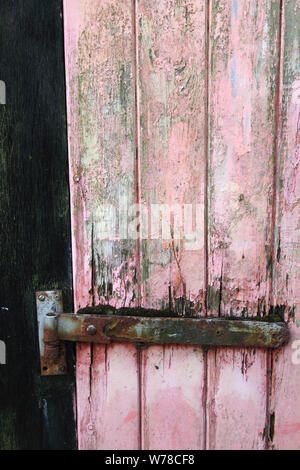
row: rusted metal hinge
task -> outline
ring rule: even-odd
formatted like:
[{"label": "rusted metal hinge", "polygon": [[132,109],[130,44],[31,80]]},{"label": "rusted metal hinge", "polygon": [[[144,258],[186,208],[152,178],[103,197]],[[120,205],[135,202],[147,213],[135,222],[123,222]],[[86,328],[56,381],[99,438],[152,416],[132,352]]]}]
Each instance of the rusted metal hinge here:
[{"label": "rusted metal hinge", "polygon": [[56,323],[57,315],[63,312],[62,291],[58,290],[53,291],[42,291],[36,292],[36,299],[37,315],[39,342],[41,375],[65,375],[67,371],[66,352],[65,343],[57,338]]},{"label": "rusted metal hinge", "polygon": [[[43,309],[43,329],[40,333],[42,375],[53,375],[65,373],[65,351],[63,346],[65,341],[82,342],[90,342],[104,344],[108,344],[112,342],[129,342],[149,344],[173,344],[200,345],[206,347],[241,347],[278,348],[287,343],[289,338],[289,331],[286,323],[279,323],[245,320],[217,318],[187,318],[132,316],[118,315],[107,315],[107,309],[103,307],[103,314],[84,314],[62,313],[54,308],[48,312]],[[37,303],[40,296],[45,294],[53,299],[53,293],[47,292],[45,293],[37,293]]]}]

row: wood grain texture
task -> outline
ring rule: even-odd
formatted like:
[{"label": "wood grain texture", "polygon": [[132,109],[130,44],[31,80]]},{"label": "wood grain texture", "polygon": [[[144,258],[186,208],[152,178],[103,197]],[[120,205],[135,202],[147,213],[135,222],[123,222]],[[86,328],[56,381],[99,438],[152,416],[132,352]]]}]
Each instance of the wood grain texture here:
[{"label": "wood grain texture", "polygon": [[[162,203],[168,211],[173,211],[174,219],[168,219],[162,210],[162,220],[167,222],[165,235],[150,221],[152,239],[147,239],[144,223],[145,217],[141,219],[141,306],[159,309],[169,308],[181,315],[202,315],[204,310],[205,288],[205,262],[204,239],[205,161],[205,44],[206,20],[205,1],[158,1],[139,0],[136,11],[138,87],[138,140],[140,204],[152,211]],[[200,348],[180,348],[156,346],[142,352],[142,444],[144,449],[201,449],[204,445],[204,412],[202,403],[203,397],[204,374],[203,355]],[[194,240],[188,238],[188,231],[198,230],[198,237]],[[193,226],[191,212],[188,216],[188,210],[195,211]],[[157,229],[157,238],[152,237]],[[183,225],[187,216],[187,226]]]},{"label": "wood grain texture", "polygon": [[242,352],[238,349],[225,349],[219,350],[208,350],[208,376],[207,441],[207,448],[211,450],[261,450],[265,448],[264,434],[266,410],[266,380],[267,358],[265,353],[261,350],[248,349]]},{"label": "wood grain texture", "polygon": [[121,344],[116,343],[110,346],[103,346],[96,345],[92,346],[92,357],[83,345],[79,344],[78,348],[81,353],[77,361],[77,383],[80,387],[80,395],[78,399],[78,423],[79,443],[80,449],[130,450],[139,449],[139,435],[136,425],[139,421],[139,411],[137,397],[138,377],[137,362],[137,350],[135,345]]},{"label": "wood grain texture", "polygon": [[[136,302],[136,241],[131,241],[118,225],[117,212],[121,206],[125,212],[136,201],[135,188],[135,107],[133,30],[132,17],[132,2],[123,0],[116,5],[109,1],[99,2],[88,0],[84,2],[65,2],[65,27],[68,98],[69,139],[71,200],[72,204],[72,229],[75,263],[74,278],[78,309],[89,304],[108,303],[117,307],[135,306]],[[107,217],[106,208],[112,217]],[[126,221],[131,219],[126,215]]]},{"label": "wood grain texture", "polygon": [[[268,312],[269,281],[272,264],[272,205],[273,189],[277,70],[278,58],[279,2],[265,0],[261,2],[220,0],[211,2],[210,23],[209,131],[208,205],[208,312],[214,316],[233,315],[239,316],[264,315]],[[266,410],[267,376],[267,357],[264,351],[238,350],[234,351],[219,350],[208,352],[208,447],[218,449],[263,448]],[[243,371],[245,360],[249,372],[246,379]],[[228,399],[230,390],[237,397]]]},{"label": "wood grain texture", "polygon": [[278,51],[279,2],[270,0],[260,2],[220,0],[211,3],[210,37],[210,99],[209,110],[210,114],[209,131],[209,184],[208,188],[209,202],[209,261],[208,266],[210,294],[208,298],[209,311],[216,315],[238,315],[247,316],[255,313],[263,315],[266,311],[265,299],[268,288],[267,280],[270,273],[273,176],[274,129],[276,116],[276,95]]},{"label": "wood grain texture", "polygon": [[72,309],[71,288],[71,251],[69,217],[68,169],[66,127],[62,13],[61,1],[41,2],[37,0],[18,0],[11,2],[0,0],[0,79],[6,83],[6,105],[0,105],[0,215],[1,219],[0,252],[1,287],[0,292],[0,339],[6,343],[6,365],[0,365],[0,450],[59,450],[74,449],[76,445],[75,427],[73,411],[74,383],[72,346],[68,351],[69,373],[63,377],[41,377],[39,367],[39,352],[34,293],[39,290],[63,289],[65,308]]},{"label": "wood grain texture", "polygon": [[271,448],[296,450],[300,450],[300,400],[299,396],[300,384],[299,353],[300,341],[300,259],[299,255],[300,243],[300,146],[300,35],[299,31],[300,13],[300,1],[292,0],[283,3],[283,23],[280,88],[280,119],[278,133],[277,212],[275,238],[275,248],[276,260],[273,279],[274,291],[273,304],[281,305],[286,319],[290,321],[291,339],[288,345],[282,350],[273,354],[273,365],[270,414],[271,418],[270,437],[269,444]]},{"label": "wood grain texture", "polygon": [[152,346],[142,352],[142,441],[143,449],[149,449],[192,450],[203,449],[204,443],[203,423],[204,419],[203,399],[204,395],[203,381],[204,369],[203,353],[200,349],[184,346]]},{"label": "wood grain texture", "polygon": [[[276,0],[202,0],[119,1],[64,0],[67,83],[75,304],[76,309],[99,304],[175,311],[178,316],[265,316],[274,305],[292,316],[299,310],[298,236],[299,84],[299,0],[284,1],[284,48],[280,48],[281,2]],[[297,345],[297,324],[293,324],[291,346],[271,356],[261,349],[212,349],[205,353],[198,347],[152,346],[141,351],[132,345],[79,345],[77,353],[77,389],[79,448],[84,449],[163,449],[263,449],[267,444],[276,448],[298,448],[300,415],[295,410],[299,378],[294,359],[298,360]],[[113,221],[121,206],[129,229]],[[282,93],[279,100],[278,64],[281,52],[284,72],[281,78]],[[282,125],[278,139],[279,103],[281,107]],[[190,233],[198,230],[196,242]]]},{"label": "wood grain texture", "polygon": [[[125,223],[130,220],[130,207],[135,201],[135,113],[133,9],[131,0],[123,0],[117,3],[110,0],[100,2],[93,0],[65,0],[64,5],[65,38],[69,135],[70,186],[71,190],[73,250],[73,269],[75,300],[75,309],[101,303],[121,307],[135,306],[137,301],[137,243],[121,231],[128,230],[116,222],[116,214],[120,207],[125,215]],[[77,388],[79,448],[84,449],[116,448],[120,449],[137,448],[138,438],[138,385],[136,347],[127,347],[124,356],[124,347],[116,345],[107,347],[99,345],[92,348],[88,345],[77,347]],[[108,432],[103,436],[104,417],[108,417],[104,427]],[[124,400],[118,399],[118,393],[123,391]]]},{"label": "wood grain texture", "polygon": [[[137,51],[139,81],[138,98],[138,122],[140,203],[151,209],[152,216],[155,205],[163,204],[174,213],[174,222],[170,219],[169,225],[161,236],[151,227],[153,233],[157,238],[143,239],[141,253],[142,293],[142,306],[161,309],[170,306],[181,315],[195,314],[199,315],[204,309],[204,278],[205,262],[204,239],[205,161],[205,43],[206,21],[205,1],[189,1],[183,0],[171,1],[163,0],[159,2],[142,0],[137,3],[136,19],[138,44]],[[194,224],[198,224],[198,239],[193,243],[189,243],[187,229],[192,230],[192,214],[187,213],[192,206],[197,213],[194,217]],[[187,223],[184,228],[184,209],[186,213]],[[143,234],[143,220],[141,220],[141,234]],[[167,218],[162,214],[163,219],[167,224]]]}]

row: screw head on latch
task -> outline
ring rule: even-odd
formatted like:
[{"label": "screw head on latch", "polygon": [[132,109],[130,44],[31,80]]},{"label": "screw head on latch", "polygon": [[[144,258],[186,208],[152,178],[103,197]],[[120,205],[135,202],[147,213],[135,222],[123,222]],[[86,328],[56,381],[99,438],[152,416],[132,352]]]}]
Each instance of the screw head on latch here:
[{"label": "screw head on latch", "polygon": [[92,336],[96,334],[97,332],[97,328],[93,325],[89,325],[86,329],[87,334]]},{"label": "screw head on latch", "polygon": [[45,296],[41,294],[40,296],[39,294],[38,300],[42,302],[45,300]]}]

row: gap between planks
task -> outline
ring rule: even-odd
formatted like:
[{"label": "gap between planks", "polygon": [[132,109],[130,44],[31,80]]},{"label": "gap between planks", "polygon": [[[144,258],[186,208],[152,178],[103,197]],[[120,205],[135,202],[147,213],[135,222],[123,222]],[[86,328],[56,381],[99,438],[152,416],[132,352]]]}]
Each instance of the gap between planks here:
[{"label": "gap between planks", "polygon": [[[280,0],[279,13],[278,38],[278,53],[277,76],[276,98],[275,109],[275,125],[274,148],[273,186],[272,205],[271,238],[271,266],[268,290],[268,298],[267,311],[269,311],[270,305],[275,305],[274,290],[274,278],[275,256],[275,234],[276,228],[277,206],[278,180],[279,152],[279,135],[281,123],[281,79],[282,57],[283,17],[283,0]],[[273,436],[271,411],[272,389],[272,383],[274,360],[274,351],[267,351],[267,355],[266,366],[267,370],[266,375],[266,408],[265,441],[265,449],[267,450],[271,449]]]}]

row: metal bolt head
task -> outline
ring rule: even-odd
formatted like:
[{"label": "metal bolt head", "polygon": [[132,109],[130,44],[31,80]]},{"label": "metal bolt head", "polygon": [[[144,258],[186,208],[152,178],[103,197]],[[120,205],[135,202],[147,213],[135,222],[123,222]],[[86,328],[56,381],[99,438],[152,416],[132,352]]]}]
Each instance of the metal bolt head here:
[{"label": "metal bolt head", "polygon": [[97,328],[93,325],[89,325],[86,329],[86,331],[88,335],[92,336],[96,335],[97,331]]},{"label": "metal bolt head", "polygon": [[42,302],[45,300],[45,296],[41,294],[40,296],[39,294],[38,300]]}]

